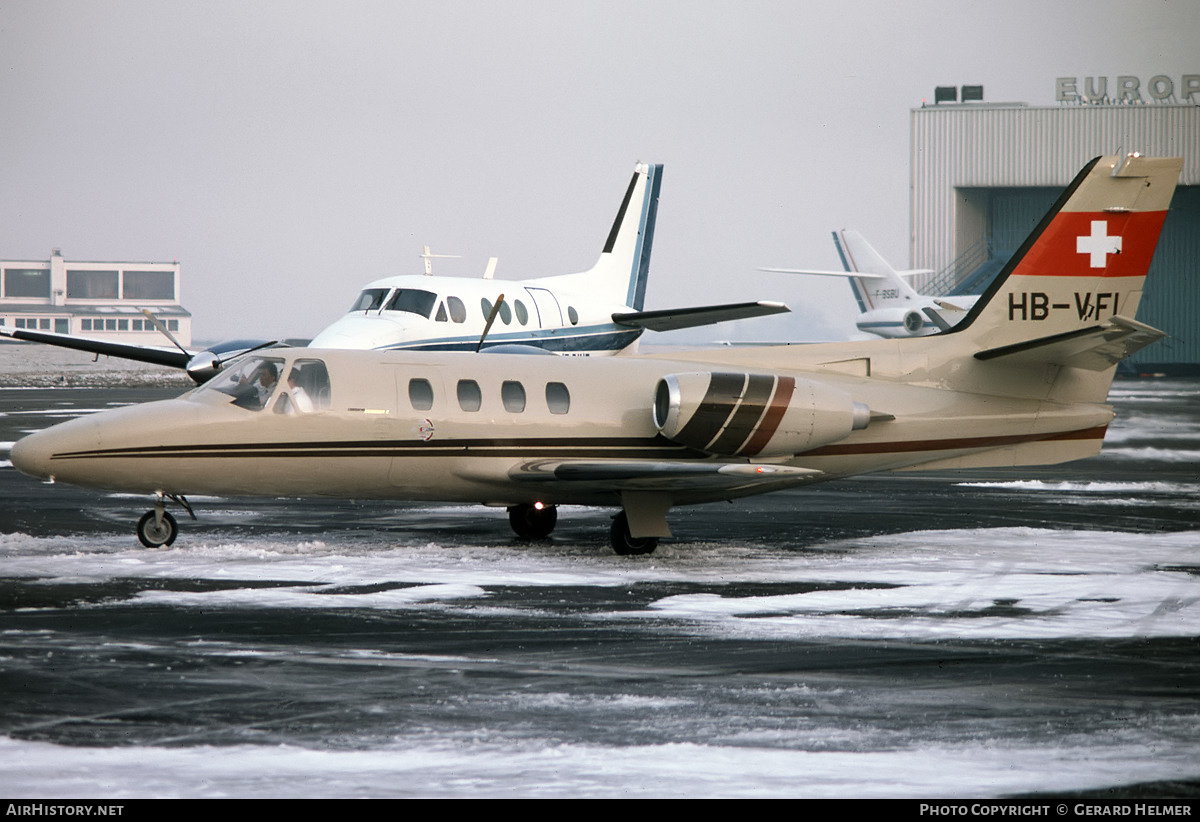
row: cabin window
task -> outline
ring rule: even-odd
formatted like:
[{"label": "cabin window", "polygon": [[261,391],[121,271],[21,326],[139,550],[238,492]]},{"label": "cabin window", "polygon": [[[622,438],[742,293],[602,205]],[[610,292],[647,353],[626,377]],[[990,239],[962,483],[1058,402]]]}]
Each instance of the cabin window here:
[{"label": "cabin window", "polygon": [[398,289],[385,306],[385,310],[398,311],[412,313],[428,319],[432,315],[437,299],[437,295],[431,292],[417,289]]},{"label": "cabin window", "polygon": [[506,410],[512,413],[519,413],[525,411],[526,399],[526,393],[522,383],[515,381],[503,381],[501,388],[501,396],[503,405]]},{"label": "cabin window", "polygon": [[560,382],[550,382],[546,384],[545,395],[548,409],[553,414],[564,414],[568,413],[570,406],[570,396],[569,391],[566,385]]},{"label": "cabin window", "polygon": [[457,396],[460,407],[463,411],[472,412],[476,412],[480,410],[482,399],[481,391],[478,383],[473,380],[459,380],[457,384]]},{"label": "cabin window", "polygon": [[423,411],[432,409],[433,405],[434,397],[432,386],[427,379],[419,378],[414,378],[409,380],[408,391],[410,403],[413,409]]},{"label": "cabin window", "polygon": [[450,296],[446,298],[446,303],[450,313],[451,320],[455,323],[462,323],[466,321],[467,313],[465,305],[461,299],[454,296]]},{"label": "cabin window", "polygon": [[524,303],[517,299],[514,303],[514,309],[517,320],[523,326],[528,323],[529,316],[528,311]]},{"label": "cabin window", "polygon": [[356,300],[349,312],[368,311],[372,311],[380,309],[390,289],[386,288],[370,288],[363,291]]},{"label": "cabin window", "polygon": [[482,314],[485,320],[491,315],[493,308],[493,304],[486,298],[481,298],[481,308]]},{"label": "cabin window", "polygon": [[197,392],[216,391],[233,397],[233,405],[253,411],[262,410],[277,387],[284,362],[281,358],[248,357],[225,370],[200,388]]},{"label": "cabin window", "polygon": [[579,321],[579,316],[577,310],[572,306],[568,306],[568,317],[571,325],[577,325]]},{"label": "cabin window", "polygon": [[508,301],[502,301],[499,306],[499,315],[502,322],[506,325],[510,324],[512,319],[512,312]]}]

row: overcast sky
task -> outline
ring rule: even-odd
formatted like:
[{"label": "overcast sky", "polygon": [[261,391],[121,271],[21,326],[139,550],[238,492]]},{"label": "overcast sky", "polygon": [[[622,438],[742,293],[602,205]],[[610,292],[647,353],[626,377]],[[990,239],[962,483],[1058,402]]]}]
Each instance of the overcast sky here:
[{"label": "overcast sky", "polygon": [[0,259],[46,259],[57,246],[68,260],[181,260],[184,305],[193,312],[196,339],[259,335],[310,337],[347,308],[361,285],[377,277],[421,271],[420,246],[462,258],[437,262],[437,273],[476,276],[498,255],[500,279],[585,270],[595,261],[636,161],[665,163],[647,309],[746,299],[785,299],[793,308],[792,337],[849,337],[853,305],[845,283],[755,272],[756,266],[839,266],[829,232],[846,226],[860,230],[899,268],[923,263],[908,259],[909,114],[940,85],[983,84],[987,101],[1054,105],[1055,77],[1200,74],[1200,3],[1189,0],[835,2],[398,2],[0,0]]}]

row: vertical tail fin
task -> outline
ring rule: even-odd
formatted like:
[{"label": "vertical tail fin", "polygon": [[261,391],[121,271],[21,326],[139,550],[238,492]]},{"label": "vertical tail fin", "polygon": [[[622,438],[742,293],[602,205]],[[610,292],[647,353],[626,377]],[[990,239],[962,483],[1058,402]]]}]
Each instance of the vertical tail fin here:
[{"label": "vertical tail fin", "polygon": [[834,241],[841,259],[848,272],[853,272],[869,275],[868,277],[850,277],[851,286],[862,313],[882,308],[903,307],[910,301],[919,299],[919,295],[887,261],[871,246],[859,232],[845,229],[833,233]]},{"label": "vertical tail fin", "polygon": [[596,299],[626,305],[638,311],[643,310],[663,168],[661,164],[638,164],[626,192],[597,262],[588,271],[551,278],[559,288],[585,291]]},{"label": "vertical tail fin", "polygon": [[953,333],[967,333],[984,351],[976,357],[999,356],[995,351],[1014,352],[1012,347],[1038,347],[1112,326],[1114,316],[1129,323],[1133,320],[1168,207],[1182,167],[1182,158],[1154,158],[1133,155],[1100,157],[1087,164]]}]

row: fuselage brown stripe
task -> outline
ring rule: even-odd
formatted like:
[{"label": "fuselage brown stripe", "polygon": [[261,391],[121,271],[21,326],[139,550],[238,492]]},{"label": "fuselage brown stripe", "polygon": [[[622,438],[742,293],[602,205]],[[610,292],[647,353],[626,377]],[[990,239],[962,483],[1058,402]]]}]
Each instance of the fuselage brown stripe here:
[{"label": "fuselage brown stripe", "polygon": [[[247,443],[220,445],[168,445],[52,454],[51,459],[131,458],[136,459],[173,458],[266,458],[325,457],[352,458],[365,456],[394,458],[448,456],[522,458],[557,457],[617,458],[686,460],[709,459],[711,455],[662,438],[620,441],[589,440],[577,441],[562,437],[551,444],[544,440],[462,440],[434,443],[403,441],[381,442]],[[978,450],[1039,441],[1047,442],[1102,439],[1108,426],[1097,426],[1088,429],[1046,434],[1028,434],[901,441],[842,443],[820,447],[802,453],[802,457],[816,457],[933,451]]]}]

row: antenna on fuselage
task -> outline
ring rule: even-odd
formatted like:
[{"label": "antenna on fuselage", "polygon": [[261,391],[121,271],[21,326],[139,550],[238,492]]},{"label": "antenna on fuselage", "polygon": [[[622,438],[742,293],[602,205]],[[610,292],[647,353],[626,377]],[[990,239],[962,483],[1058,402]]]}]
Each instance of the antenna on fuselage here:
[{"label": "antenna on fuselage", "polygon": [[504,295],[500,293],[488,316],[482,334],[476,349],[476,354],[480,351],[504,300]]},{"label": "antenna on fuselage", "polygon": [[459,255],[432,254],[429,244],[423,247],[423,253],[419,256],[424,259],[425,275],[432,276],[432,267],[431,260],[434,258],[459,258]]},{"label": "antenna on fuselage", "polygon": [[497,267],[498,259],[497,257],[490,257],[483,276],[485,280],[493,279]]}]

